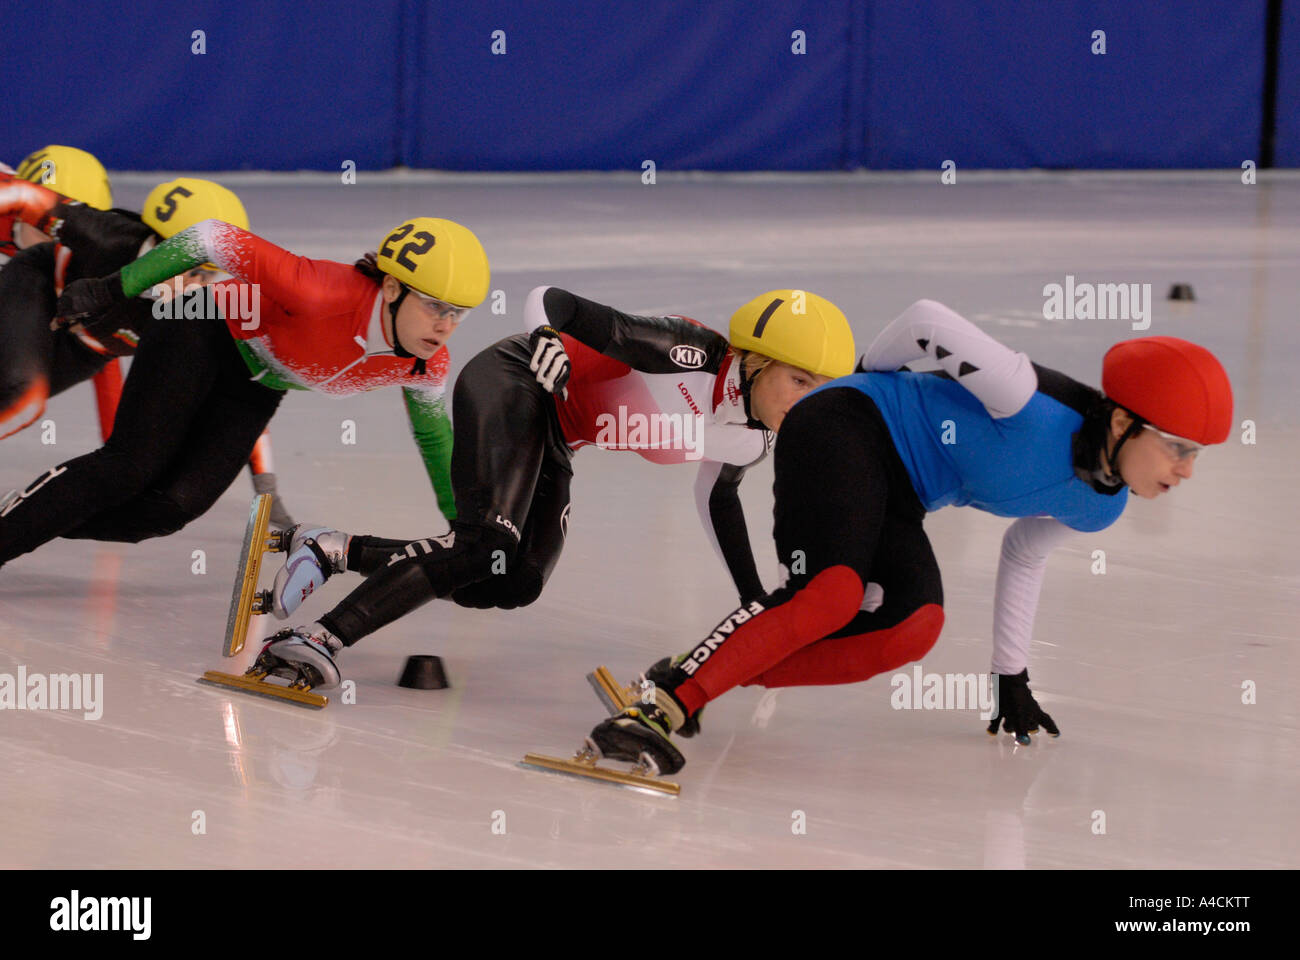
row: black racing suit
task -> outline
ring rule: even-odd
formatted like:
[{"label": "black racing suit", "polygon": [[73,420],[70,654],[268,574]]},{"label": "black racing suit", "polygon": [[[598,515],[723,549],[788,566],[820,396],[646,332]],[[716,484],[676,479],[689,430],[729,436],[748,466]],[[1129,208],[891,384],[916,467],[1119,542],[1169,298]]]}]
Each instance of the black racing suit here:
[{"label": "black racing suit", "polygon": [[[348,551],[347,568],[368,578],[319,622],[348,645],[435,598],[449,597],[464,606],[514,608],[536,601],[557,561],[567,532],[572,451],[553,397],[541,387],[530,368],[529,335],[519,334],[492,345],[473,358],[459,376],[453,391],[453,446],[451,477],[458,512],[449,535],[413,541],[354,535]],[[683,346],[698,348],[701,367],[712,374],[725,364],[728,343],[720,334],[680,317],[636,317],[552,287],[544,295],[546,322],[581,345],[633,370],[679,378],[684,371],[670,359],[670,352]],[[706,506],[722,554],[744,600],[762,594],[736,489],[746,465],[721,463]],[[576,373],[568,388],[572,405],[586,388]],[[766,447],[755,435],[760,457]]]}]

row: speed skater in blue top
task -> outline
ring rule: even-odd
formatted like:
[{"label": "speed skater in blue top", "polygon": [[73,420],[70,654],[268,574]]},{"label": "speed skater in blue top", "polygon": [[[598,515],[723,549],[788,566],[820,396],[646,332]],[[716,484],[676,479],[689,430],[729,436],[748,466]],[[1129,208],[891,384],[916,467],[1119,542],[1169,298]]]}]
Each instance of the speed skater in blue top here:
[{"label": "speed skater in blue top", "polygon": [[[780,589],[732,611],[687,653],[660,660],[642,675],[642,701],[603,721],[591,732],[594,745],[609,760],[652,761],[659,773],[673,773],[686,762],[669,735],[694,736],[703,706],[737,685],[784,686],[856,683],[919,659],[934,646],[944,621],[940,572],[922,525],[926,513],[948,505],[968,505],[1014,520],[1003,538],[995,599],[992,666],[1000,697],[989,733],[1001,726],[1024,744],[1040,727],[1055,737],[1060,731],[1030,693],[1027,666],[1032,625],[1049,551],[1075,533],[1100,531],[1117,521],[1132,494],[1152,500],[1192,477],[1194,460],[1204,446],[1225,442],[1232,424],[1232,391],[1226,372],[1209,350],[1179,338],[1158,336],[1120,341],[1104,355],[1101,392],[1008,349],[947,307],[925,299],[914,304],[882,331],[858,364],[858,371],[814,390],[790,409],[775,452],[775,540],[783,572]],[[906,365],[926,359],[940,367],[933,373],[911,372]]]}]

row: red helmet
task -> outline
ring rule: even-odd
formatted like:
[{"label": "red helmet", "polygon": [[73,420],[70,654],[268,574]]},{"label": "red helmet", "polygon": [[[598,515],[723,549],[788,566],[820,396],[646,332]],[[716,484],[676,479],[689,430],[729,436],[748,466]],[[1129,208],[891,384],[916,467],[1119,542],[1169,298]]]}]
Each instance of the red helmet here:
[{"label": "red helmet", "polygon": [[1203,444],[1223,443],[1227,438],[1232,425],[1232,392],[1228,377],[1219,361],[1205,347],[1174,337],[1159,336],[1132,339],[1118,343],[1109,349],[1103,360],[1102,387],[1107,397],[1161,430]]}]

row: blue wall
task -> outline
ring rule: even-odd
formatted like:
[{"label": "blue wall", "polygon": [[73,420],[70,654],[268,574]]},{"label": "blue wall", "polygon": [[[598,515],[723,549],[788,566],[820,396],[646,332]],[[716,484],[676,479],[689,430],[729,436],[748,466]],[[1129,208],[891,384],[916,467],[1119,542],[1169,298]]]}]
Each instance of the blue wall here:
[{"label": "blue wall", "polygon": [[[8,76],[34,78],[11,85],[0,120],[6,162],[50,141],[84,146],[118,169],[338,169],[345,159],[366,170],[400,165],[471,170],[638,169],[647,158],[666,169],[933,169],[949,158],[962,167],[1236,167],[1259,154],[1266,0],[678,0],[477,0],[469,4],[410,0],[311,0],[302,4],[140,1],[126,6],[60,1],[0,30],[0,55]],[[1300,0],[1285,0],[1276,162],[1300,165]],[[1090,53],[1094,29],[1106,31],[1106,55]],[[191,53],[193,30],[205,31],[206,54]],[[505,55],[490,50],[495,30],[505,31]],[[795,30],[803,31],[807,53],[792,53]]]},{"label": "blue wall", "polygon": [[1300,0],[1286,0],[1283,7],[1277,104],[1277,124],[1275,146],[1275,162],[1277,166],[1300,167]]}]

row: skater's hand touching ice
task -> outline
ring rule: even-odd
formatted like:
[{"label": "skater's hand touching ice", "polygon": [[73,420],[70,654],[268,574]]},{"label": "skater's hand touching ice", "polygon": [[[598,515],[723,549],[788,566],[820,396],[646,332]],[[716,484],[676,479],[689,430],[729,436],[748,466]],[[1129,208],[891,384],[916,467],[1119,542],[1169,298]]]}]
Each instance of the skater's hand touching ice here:
[{"label": "skater's hand touching ice", "polygon": [[1050,716],[1040,708],[1028,687],[1028,675],[1026,669],[1015,675],[995,675],[998,682],[998,714],[993,717],[987,731],[991,735],[996,735],[1000,721],[1005,732],[1014,733],[1018,743],[1026,744],[1030,742],[1030,734],[1044,728],[1052,737],[1059,737],[1060,731]]},{"label": "skater's hand touching ice", "polygon": [[567,400],[567,384],[571,371],[570,361],[558,332],[547,324],[534,329],[530,336],[529,346],[532,353],[530,368],[536,375],[537,382],[548,392],[554,394],[558,392],[562,399]]},{"label": "skater's hand touching ice", "polygon": [[56,303],[56,325],[65,326],[105,312],[117,304],[123,303],[128,299],[123,290],[120,271],[104,277],[80,279],[68,284]]}]

